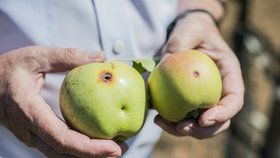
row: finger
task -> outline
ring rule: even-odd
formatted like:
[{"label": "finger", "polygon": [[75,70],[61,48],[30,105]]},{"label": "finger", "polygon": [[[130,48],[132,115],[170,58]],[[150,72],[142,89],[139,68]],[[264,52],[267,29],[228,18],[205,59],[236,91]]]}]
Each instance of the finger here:
[{"label": "finger", "polygon": [[122,146],[120,146],[111,140],[104,140],[92,139],[82,134],[72,130],[68,129],[65,123],[60,120],[53,112],[47,104],[40,96],[35,96],[37,97],[32,98],[32,102],[30,102],[32,109],[29,110],[32,117],[32,122],[33,126],[32,131],[38,135],[41,139],[53,148],[56,152],[61,153],[70,154],[75,156],[84,157],[96,156],[97,157],[116,157],[121,155],[123,151],[122,150]]},{"label": "finger", "polygon": [[175,28],[163,49],[163,53],[173,53],[186,50],[194,49],[202,43],[205,35],[200,32],[202,31],[198,31],[197,32],[198,28],[193,26],[193,24],[191,24],[188,22],[185,24],[179,24],[182,22],[179,22],[178,25],[175,26]]},{"label": "finger", "polygon": [[59,48],[52,48],[46,52],[47,58],[47,69],[44,71],[62,71],[70,69],[80,65],[82,65],[94,62],[103,62],[105,57],[104,58],[104,54],[101,52],[97,53],[93,55],[90,55],[78,49],[72,48],[65,48],[67,49]]},{"label": "finger", "polygon": [[97,52],[92,55],[89,54],[81,50],[74,48],[52,48],[37,46],[29,46],[31,47],[22,48],[16,51],[22,55],[21,65],[29,70],[39,72],[37,71],[44,72],[56,72],[68,70],[80,65],[87,64],[93,62],[103,62],[105,57],[103,53],[101,52]]},{"label": "finger", "polygon": [[177,128],[177,124],[166,120],[159,115],[157,115],[154,120],[155,123],[159,126],[165,131],[170,134],[174,135],[175,136],[183,136],[185,135],[177,131],[176,126]]},{"label": "finger", "polygon": [[47,144],[34,134],[33,133],[32,143],[32,147],[35,147],[45,155],[50,158],[78,158],[78,157],[66,154],[61,154],[55,151],[52,147]]},{"label": "finger", "polygon": [[187,32],[183,33],[187,35],[183,36],[183,34],[177,35],[175,35],[175,34],[170,37],[163,49],[163,53],[174,53],[186,50],[189,50],[194,49],[200,44],[201,40],[198,36],[194,36],[194,38],[191,34],[187,34],[190,32]]},{"label": "finger", "polygon": [[224,122],[230,119],[240,111],[243,105],[244,99],[244,86],[243,81],[240,70],[239,71],[238,66],[239,65],[231,67],[233,66],[228,63],[233,63],[231,62],[221,61],[219,67],[222,77],[222,82],[223,87],[222,98],[219,102],[218,105],[205,111],[201,116],[199,120],[199,124],[203,127],[207,127],[212,125],[216,123]]},{"label": "finger", "polygon": [[213,125],[214,124],[224,122],[230,119],[240,111],[243,104],[243,99],[241,99],[242,97],[236,94],[230,94],[226,96],[225,96],[219,103],[218,105],[205,111],[201,116],[199,120],[199,125],[202,127],[208,127]]},{"label": "finger", "polygon": [[183,121],[179,123],[178,122],[177,128],[178,132],[184,135],[186,135],[199,139],[209,138],[214,136],[224,131],[228,128],[230,124],[230,120],[227,121],[223,123],[217,124],[213,125],[215,126],[207,127],[202,127],[197,124],[195,120],[185,120],[187,121]]}]

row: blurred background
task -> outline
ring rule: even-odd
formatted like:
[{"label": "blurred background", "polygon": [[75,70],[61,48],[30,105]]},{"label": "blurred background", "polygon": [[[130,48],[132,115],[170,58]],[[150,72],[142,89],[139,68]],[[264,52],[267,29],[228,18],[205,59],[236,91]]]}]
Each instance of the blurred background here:
[{"label": "blurred background", "polygon": [[203,158],[207,157],[214,158],[280,158],[280,0],[231,0],[227,6],[227,14],[221,27],[222,34],[231,47],[236,53],[241,63],[246,89],[245,100],[245,104],[242,110],[232,121],[230,129],[223,133],[215,137],[204,140],[199,140],[187,137],[179,138],[163,133],[160,140],[155,147],[153,154],[153,158]]}]

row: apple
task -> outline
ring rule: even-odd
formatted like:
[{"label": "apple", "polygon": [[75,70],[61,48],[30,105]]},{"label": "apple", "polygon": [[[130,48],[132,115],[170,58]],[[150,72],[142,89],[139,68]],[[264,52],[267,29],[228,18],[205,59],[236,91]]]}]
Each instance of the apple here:
[{"label": "apple", "polygon": [[212,107],[216,105],[219,101],[221,96],[222,86],[222,82],[219,70],[214,62],[210,57],[203,53],[194,49],[189,51],[184,51],[175,53],[168,56],[163,59],[155,68],[150,75],[148,79],[148,88],[150,97],[150,101],[152,105],[159,113],[163,118],[172,122],[178,122],[190,116],[192,111],[199,109],[203,109]]},{"label": "apple", "polygon": [[93,63],[77,67],[68,73],[63,82],[60,92],[60,105],[63,116],[68,124],[74,129],[92,138],[109,139],[113,139],[117,141],[123,141],[137,133],[141,128],[146,118],[148,106],[147,105],[147,99],[144,80],[140,74],[133,68],[121,62],[107,62],[105,63]]}]

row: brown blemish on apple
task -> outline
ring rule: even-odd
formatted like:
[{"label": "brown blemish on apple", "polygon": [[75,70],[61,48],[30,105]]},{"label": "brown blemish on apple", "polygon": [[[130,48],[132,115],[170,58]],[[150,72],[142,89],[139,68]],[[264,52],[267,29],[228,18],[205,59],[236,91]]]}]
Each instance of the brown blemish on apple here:
[{"label": "brown blemish on apple", "polygon": [[104,83],[109,83],[113,81],[113,74],[111,72],[107,71],[102,71],[99,76],[99,79]]},{"label": "brown blemish on apple", "polygon": [[199,77],[200,75],[199,71],[195,70],[193,73],[194,78],[195,77]]}]

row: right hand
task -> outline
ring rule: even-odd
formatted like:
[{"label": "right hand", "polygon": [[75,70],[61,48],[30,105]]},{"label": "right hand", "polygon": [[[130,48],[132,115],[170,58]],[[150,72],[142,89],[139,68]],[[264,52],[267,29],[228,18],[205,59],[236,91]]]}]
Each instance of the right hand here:
[{"label": "right hand", "polygon": [[155,119],[155,123],[169,133],[178,136],[190,136],[199,139],[203,139],[213,137],[229,128],[231,119],[242,109],[244,100],[244,87],[240,65],[238,60],[234,53],[223,39],[219,31],[212,18],[208,14],[196,12],[198,13],[192,13],[185,17],[177,23],[170,37],[164,47],[163,52],[165,56],[174,53],[186,50],[196,49],[208,55],[216,64],[220,72],[222,79],[222,95],[219,103],[215,106],[204,111],[200,116],[198,120],[192,119],[186,119],[178,123],[174,123],[166,120],[159,115]]},{"label": "right hand", "polygon": [[118,144],[111,140],[91,139],[85,135],[69,129],[65,123],[59,119],[42,97],[40,92],[44,83],[44,77],[46,73],[53,72],[60,72],[69,70],[77,66],[93,62],[101,62],[105,59],[102,53],[91,56],[79,50],[70,48],[63,49],[61,48],[51,48],[36,46],[31,46],[11,51],[0,56],[0,122],[14,133],[18,139],[19,139],[29,146],[37,148],[42,152],[49,157],[116,157],[121,155],[127,148],[127,144]]}]

